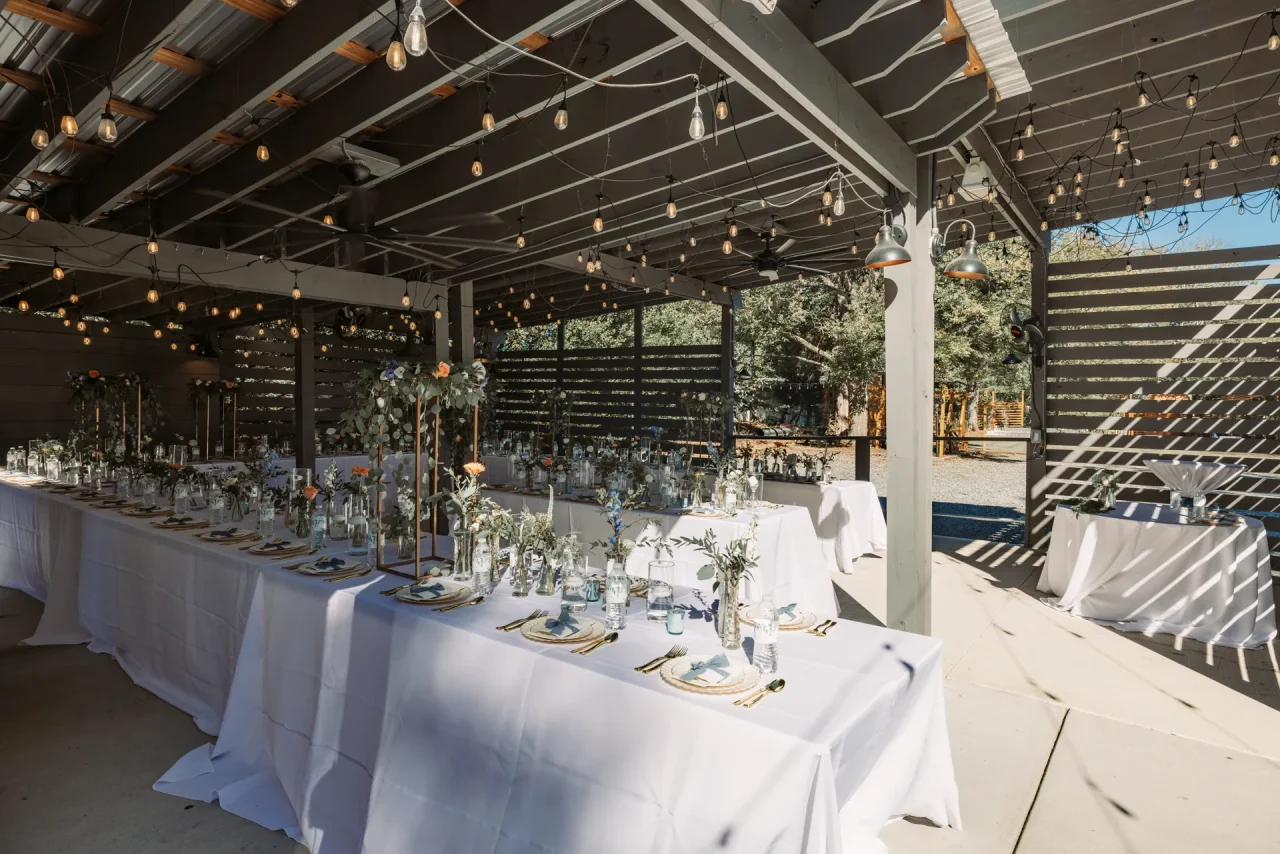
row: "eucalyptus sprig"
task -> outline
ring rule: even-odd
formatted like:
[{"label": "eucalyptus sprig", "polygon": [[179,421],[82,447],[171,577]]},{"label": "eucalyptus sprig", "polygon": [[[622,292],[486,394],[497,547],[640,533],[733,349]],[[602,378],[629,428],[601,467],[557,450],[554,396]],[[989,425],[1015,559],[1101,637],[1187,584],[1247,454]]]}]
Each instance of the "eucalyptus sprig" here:
[{"label": "eucalyptus sprig", "polygon": [[757,539],[758,519],[753,515],[750,529],[746,535],[732,539],[721,549],[714,531],[708,530],[698,537],[678,537],[673,540],[677,545],[690,546],[702,552],[711,561],[697,570],[697,577],[701,580],[714,580],[712,590],[718,591],[721,581],[735,589],[742,579],[751,577],[751,571],[758,566],[759,558]]}]

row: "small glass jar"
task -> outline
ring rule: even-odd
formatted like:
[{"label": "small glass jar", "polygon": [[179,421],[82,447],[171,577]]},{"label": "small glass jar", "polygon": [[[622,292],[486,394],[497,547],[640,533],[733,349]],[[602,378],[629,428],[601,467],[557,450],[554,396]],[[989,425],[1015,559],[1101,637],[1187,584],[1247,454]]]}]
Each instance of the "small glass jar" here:
[{"label": "small glass jar", "polygon": [[353,496],[351,500],[348,527],[349,542],[348,553],[352,555],[367,555],[369,551],[370,525],[368,514],[368,500],[362,496]]},{"label": "small glass jar", "polygon": [[668,634],[675,635],[679,635],[683,634],[685,623],[686,611],[682,608],[671,608],[666,615],[666,626]]}]

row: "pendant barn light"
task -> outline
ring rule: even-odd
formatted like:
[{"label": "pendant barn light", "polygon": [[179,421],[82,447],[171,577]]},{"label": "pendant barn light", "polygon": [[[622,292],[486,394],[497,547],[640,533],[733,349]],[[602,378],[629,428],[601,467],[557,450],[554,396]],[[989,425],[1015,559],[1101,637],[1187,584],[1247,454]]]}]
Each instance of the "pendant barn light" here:
[{"label": "pendant barn light", "polygon": [[899,242],[894,233],[894,227],[890,222],[890,212],[886,208],[883,212],[883,223],[878,232],[876,245],[867,255],[864,261],[864,268],[871,269],[878,269],[908,263],[912,260],[910,254]]},{"label": "pendant barn light", "polygon": [[43,128],[37,128],[33,133],[31,139],[31,144],[38,150],[42,150],[46,148],[49,142],[49,134],[47,130]]},{"label": "pendant barn light", "polygon": [[118,138],[118,127],[111,114],[108,109],[104,109],[99,121],[97,132],[98,137],[105,143],[114,143]]},{"label": "pendant barn light", "polygon": [[408,23],[405,29],[403,45],[406,52],[415,57],[420,57],[426,54],[428,47],[428,39],[425,15],[422,9],[421,0],[417,0],[413,9],[408,16]]},{"label": "pendant barn light", "polygon": [[[949,278],[986,280],[990,277],[989,270],[978,254],[976,240],[971,238],[965,241],[961,254],[947,264],[943,272]],[[945,248],[946,237],[952,227],[958,224],[963,224],[963,230],[967,232],[971,227],[975,232],[977,227],[967,220],[955,220],[948,224],[946,230],[940,233],[935,228],[931,242],[931,253],[935,260],[940,260]],[[989,234],[989,239],[994,239],[994,226]]]},{"label": "pendant barn light", "polygon": [[28,221],[33,223],[38,221],[40,218],[40,213],[38,209],[35,205],[29,205],[25,213],[25,217]]}]

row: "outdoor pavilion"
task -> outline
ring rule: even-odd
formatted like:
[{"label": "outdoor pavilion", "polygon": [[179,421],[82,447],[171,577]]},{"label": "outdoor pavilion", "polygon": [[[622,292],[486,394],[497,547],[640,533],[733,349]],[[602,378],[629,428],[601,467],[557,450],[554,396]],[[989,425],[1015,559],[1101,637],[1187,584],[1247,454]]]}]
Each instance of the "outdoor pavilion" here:
[{"label": "outdoor pavilion", "polygon": [[[1250,0],[780,0],[772,13],[766,0],[475,0],[423,3],[428,51],[393,71],[385,57],[412,8],[340,0],[214,0],[42,3],[7,0],[0,51],[5,199],[0,229],[5,329],[14,335],[12,403],[36,402],[1,425],[11,443],[66,426],[61,398],[40,397],[88,352],[122,370],[150,370],[182,414],[186,379],[201,376],[241,378],[246,423],[294,437],[300,467],[315,460],[315,429],[336,422],[351,371],[403,351],[342,332],[353,320],[419,339],[428,359],[470,360],[478,332],[634,311],[639,347],[644,306],[689,299],[721,305],[720,388],[732,392],[733,306],[743,289],[863,266],[885,218],[903,228],[911,262],[885,268],[890,505],[886,626],[930,634],[933,272],[931,236],[937,228],[953,250],[967,237],[1021,237],[1032,246],[1033,300],[1047,343],[1034,365],[1027,536],[1043,545],[1049,501],[1082,494],[1098,467],[1131,466],[1131,485],[1159,498],[1137,461],[1142,451],[1249,462],[1256,480],[1230,503],[1280,529],[1270,475],[1280,448],[1267,424],[1275,408],[1275,248],[1049,266],[1047,237],[1056,228],[1091,227],[1103,242],[1136,235],[1144,212],[1155,221],[1206,217],[1241,193],[1266,216],[1280,197],[1274,153],[1280,133],[1273,4]],[[1065,315],[1080,309],[1121,311],[1115,323],[1072,324]],[[1116,288],[1085,277],[1128,271],[1134,276]],[[700,140],[689,132],[696,97],[706,129]],[[1132,430],[1120,418],[1159,419],[1160,427]],[[178,433],[199,426],[180,413]],[[1232,261],[1230,272],[1195,269]]]}]

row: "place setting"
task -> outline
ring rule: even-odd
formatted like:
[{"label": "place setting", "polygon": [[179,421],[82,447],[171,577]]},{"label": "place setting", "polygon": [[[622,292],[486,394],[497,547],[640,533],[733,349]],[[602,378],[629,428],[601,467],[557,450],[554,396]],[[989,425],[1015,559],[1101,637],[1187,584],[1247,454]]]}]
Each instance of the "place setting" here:
[{"label": "place setting", "polygon": [[331,556],[303,563],[287,568],[301,575],[324,578],[328,582],[336,582],[367,575],[373,570],[366,562],[349,560],[341,557]]},{"label": "place setting", "polygon": [[[778,629],[782,631],[797,631],[806,630],[814,627],[817,621],[816,615],[811,612],[801,610],[795,602],[776,608],[778,619]],[[759,604],[749,605],[743,604],[739,609],[738,616],[739,622],[745,625],[754,627],[761,608]]]},{"label": "place setting", "polygon": [[233,526],[200,532],[194,535],[198,540],[224,545],[239,544],[261,540],[261,534],[255,529]]},{"label": "place setting", "polygon": [[123,515],[135,518],[157,518],[168,515],[170,513],[169,509],[155,504],[147,504],[134,508],[130,508],[119,510]]},{"label": "place setting", "polygon": [[384,595],[391,595],[398,601],[408,604],[424,606],[434,606],[438,610],[452,609],[452,607],[472,602],[473,589],[468,585],[448,578],[429,577],[395,588],[390,591],[382,591]]},{"label": "place setting", "polygon": [[[209,527],[207,520],[199,520],[187,514],[170,514],[161,521],[152,523],[152,525],[163,530],[176,531],[190,530]],[[169,511],[164,511],[155,515],[166,515]]]},{"label": "place setting", "polygon": [[249,555],[270,557],[277,559],[300,556],[311,550],[310,543],[286,539],[279,539],[261,543],[257,543],[245,550]]},{"label": "place setting", "polygon": [[618,639],[618,632],[606,633],[604,624],[599,619],[571,612],[567,605],[562,607],[558,616],[542,616],[527,620],[519,626],[519,631],[525,639],[539,643],[557,645],[578,645],[572,652],[585,655]]}]

